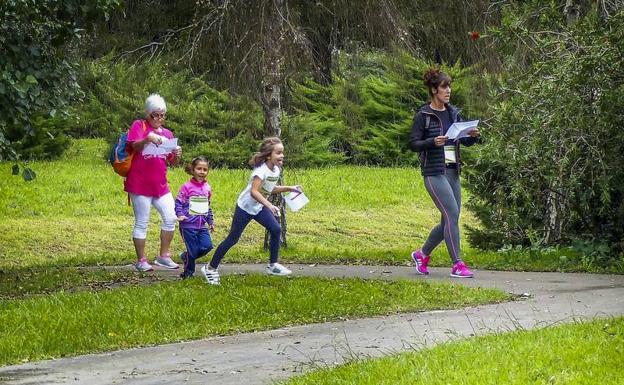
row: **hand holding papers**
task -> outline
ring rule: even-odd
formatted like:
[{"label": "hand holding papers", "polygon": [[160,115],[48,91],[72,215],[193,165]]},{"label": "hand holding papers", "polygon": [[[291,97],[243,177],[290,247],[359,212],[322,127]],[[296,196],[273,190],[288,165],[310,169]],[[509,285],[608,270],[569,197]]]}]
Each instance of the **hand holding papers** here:
[{"label": "hand holding papers", "polygon": [[175,151],[178,145],[177,142],[177,138],[168,139],[163,137],[161,144],[157,145],[153,143],[146,144],[142,151],[143,155],[155,155],[153,156],[162,155],[167,155],[172,152]]},{"label": "hand holding papers", "polygon": [[474,121],[457,122],[451,125],[446,133],[447,139],[458,140],[461,138],[470,136],[469,132],[477,128],[479,120],[472,120]]}]

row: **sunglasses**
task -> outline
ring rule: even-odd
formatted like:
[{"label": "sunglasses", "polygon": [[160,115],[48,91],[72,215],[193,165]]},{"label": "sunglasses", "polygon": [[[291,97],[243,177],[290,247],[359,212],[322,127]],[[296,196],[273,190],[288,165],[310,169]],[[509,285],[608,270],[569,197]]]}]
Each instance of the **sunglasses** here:
[{"label": "sunglasses", "polygon": [[163,113],[153,112],[149,115],[153,118],[156,119],[165,119],[166,117],[166,113]]}]

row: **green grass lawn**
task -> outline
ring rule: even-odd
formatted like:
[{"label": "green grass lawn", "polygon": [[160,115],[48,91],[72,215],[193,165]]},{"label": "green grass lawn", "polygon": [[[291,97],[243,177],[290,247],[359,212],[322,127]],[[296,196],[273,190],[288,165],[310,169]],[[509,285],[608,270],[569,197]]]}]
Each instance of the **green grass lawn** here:
[{"label": "green grass lawn", "polygon": [[[0,365],[124,348],[166,343],[205,337],[335,320],[345,317],[360,317],[400,312],[455,308],[509,300],[509,295],[494,289],[467,288],[448,283],[413,281],[393,281],[350,279],[325,279],[305,277],[290,278],[253,275],[229,275],[222,277],[222,286],[210,286],[201,278],[163,282],[147,285],[130,285],[111,289],[102,285],[97,292],[66,292],[62,285],[48,285],[31,290],[30,297],[15,299],[0,299]],[[91,280],[105,282],[112,278],[99,271],[99,278]],[[83,271],[68,270],[68,275],[83,275]],[[63,278],[72,282],[76,278]],[[146,275],[135,273],[139,278]],[[46,294],[35,295],[38,291]]]},{"label": "green grass lawn", "polygon": [[[35,162],[31,164],[38,176],[34,182],[25,182],[19,177],[10,175],[10,164],[0,163],[0,204],[0,268],[60,265],[120,264],[133,262],[134,258],[131,240],[132,212],[122,188],[122,180],[101,157],[107,144],[100,140],[78,140],[68,151],[62,160],[51,162]],[[311,201],[302,211],[288,214],[288,248],[281,250],[285,262],[330,263],[409,264],[409,253],[421,245],[430,230],[439,220],[439,215],[425,190],[419,171],[414,168],[343,167],[303,170],[286,170],[285,179],[288,184],[302,184]],[[543,253],[512,252],[508,253],[484,252],[472,249],[463,237],[464,258],[470,265],[481,268],[529,270],[579,270],[592,268],[580,263],[580,256],[566,250]],[[217,229],[213,236],[213,242],[217,244],[227,235],[237,195],[245,187],[249,170],[211,170],[209,180],[214,190],[213,206]],[[268,253],[262,249],[263,229],[253,222],[238,243],[226,256],[225,262],[259,262],[268,259]],[[147,251],[151,257],[157,253],[158,219],[154,211],[149,230]],[[174,194],[188,178],[181,168],[170,170],[169,181]],[[447,266],[451,263],[442,244],[434,253],[432,265]],[[465,209],[462,214],[462,224],[477,224],[469,212]],[[175,256],[183,249],[182,243],[177,233],[172,247]],[[622,272],[624,267],[616,265],[611,271]]]},{"label": "green grass lawn", "polygon": [[546,328],[541,330],[523,331],[468,339],[461,342],[446,343],[430,349],[366,361],[355,362],[333,369],[315,371],[307,375],[286,381],[286,385],[342,385],[380,385],[384,384],[393,385],[445,385],[450,384],[473,385],[523,385],[527,384],[578,385],[618,385],[624,383],[623,359],[624,355],[624,318],[618,318]]}]

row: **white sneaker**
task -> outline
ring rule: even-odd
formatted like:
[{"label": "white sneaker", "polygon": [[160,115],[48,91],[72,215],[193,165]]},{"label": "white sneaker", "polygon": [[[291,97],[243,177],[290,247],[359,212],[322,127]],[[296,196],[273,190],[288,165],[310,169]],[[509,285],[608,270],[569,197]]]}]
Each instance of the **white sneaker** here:
[{"label": "white sneaker", "polygon": [[293,272],[284,266],[278,263],[273,263],[275,264],[271,264],[267,265],[266,270],[268,274],[273,275],[284,276],[289,275]]},{"label": "white sneaker", "polygon": [[169,256],[160,256],[156,257],[154,262],[156,265],[170,269],[175,269],[179,268],[179,265],[172,260]]},{"label": "white sneaker", "polygon": [[220,276],[217,270],[215,270],[209,269],[207,264],[206,264],[201,267],[201,271],[209,284],[214,285],[220,285]]}]

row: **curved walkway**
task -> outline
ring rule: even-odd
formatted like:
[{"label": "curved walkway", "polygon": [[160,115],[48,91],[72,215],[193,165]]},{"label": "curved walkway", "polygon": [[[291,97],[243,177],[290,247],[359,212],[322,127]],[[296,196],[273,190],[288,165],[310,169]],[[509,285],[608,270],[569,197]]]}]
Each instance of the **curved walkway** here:
[{"label": "curved walkway", "polygon": [[[269,331],[211,338],[202,340],[25,364],[0,368],[0,384],[160,384],[269,384],[274,380],[286,378],[312,368],[331,366],[353,358],[378,356],[410,349],[418,349],[451,339],[502,331],[540,327],[562,322],[624,314],[624,276],[618,275],[476,271],[476,279],[452,279],[457,283],[473,286],[496,288],[518,295],[521,300],[505,303],[453,310],[413,313],[292,327]],[[289,265],[297,275],[394,279],[401,278],[432,280],[448,280],[449,268],[432,268],[429,277],[415,276],[413,268],[381,266],[341,266]],[[224,265],[221,269],[222,273],[249,272],[263,272],[264,265]],[[174,276],[175,272],[160,270],[156,272]]]}]

